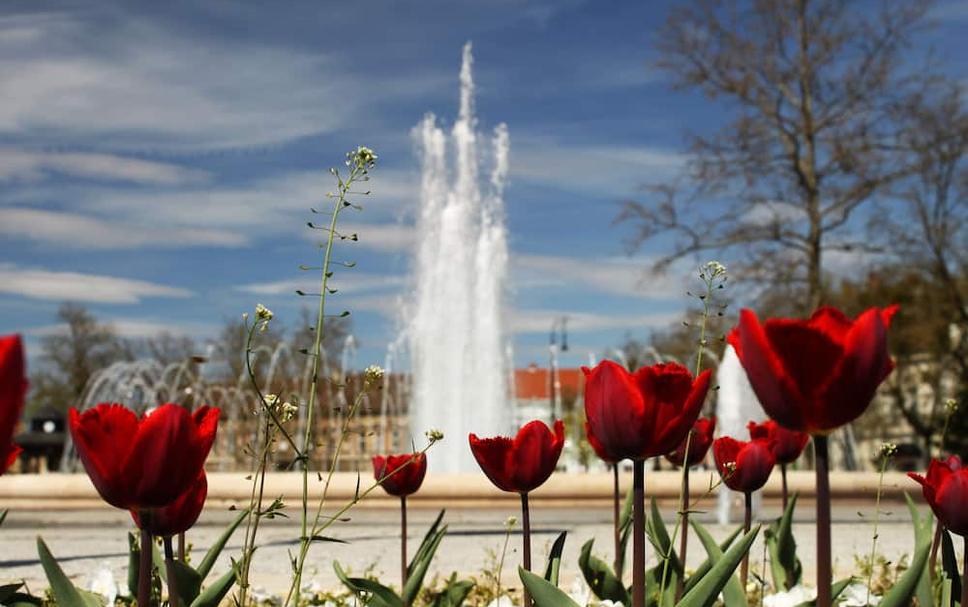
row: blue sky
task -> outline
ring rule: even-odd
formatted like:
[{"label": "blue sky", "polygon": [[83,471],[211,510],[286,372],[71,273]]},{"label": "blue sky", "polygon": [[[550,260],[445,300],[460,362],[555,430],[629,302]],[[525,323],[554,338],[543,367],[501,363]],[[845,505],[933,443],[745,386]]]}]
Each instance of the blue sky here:
[{"label": "blue sky", "polygon": [[[82,303],[125,335],[142,336],[165,330],[204,338],[261,301],[290,323],[304,303],[292,293],[297,284],[316,291],[299,264],[318,265],[308,210],[333,188],[327,170],[359,143],[373,147],[381,157],[364,211],[347,218],[362,241],[338,252],[359,264],[335,279],[342,292],[332,305],[353,310],[354,330],[361,343],[358,365],[382,361],[385,346],[398,332],[397,303],[407,298],[419,170],[409,130],[430,110],[448,125],[456,115],[461,45],[473,41],[481,129],[506,121],[511,132],[511,179],[506,199],[512,257],[509,320],[518,364],[544,360],[551,318],[569,314],[571,351],[562,363],[578,364],[620,342],[627,331],[639,336],[674,321],[686,305],[692,261],[661,277],[645,273],[656,248],[628,256],[624,244],[631,228],[613,223],[622,200],[636,195],[641,184],[673,176],[684,162],[683,132],[714,129],[723,112],[693,93],[672,91],[666,75],[654,69],[654,37],[665,16],[665,3],[500,0],[485,2],[432,0],[421,2],[240,4],[224,1],[143,4],[7,2],[0,15],[0,333],[23,332],[33,351],[39,336],[52,330],[57,307],[65,299]],[[950,73],[965,79],[967,4],[950,2],[935,9],[941,24],[924,43],[936,46]]]}]

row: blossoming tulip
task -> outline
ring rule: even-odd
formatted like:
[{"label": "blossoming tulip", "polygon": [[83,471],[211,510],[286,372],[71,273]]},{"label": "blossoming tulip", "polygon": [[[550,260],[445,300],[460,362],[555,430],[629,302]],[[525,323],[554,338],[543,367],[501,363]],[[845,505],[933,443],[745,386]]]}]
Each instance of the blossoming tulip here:
[{"label": "blossoming tulip", "polygon": [[72,408],[69,413],[69,425],[76,450],[92,482],[104,500],[118,508],[139,510],[165,507],[181,496],[198,477],[214,440],[220,409],[204,406],[191,413],[181,406],[169,403],[140,418],[132,411],[119,404],[100,404],[81,413]]},{"label": "blossoming tulip", "polygon": [[[528,502],[528,493],[545,482],[555,469],[564,444],[564,423],[560,420],[555,421],[552,432],[542,421],[534,420],[522,426],[513,439],[508,437],[479,438],[474,434],[469,434],[469,442],[473,455],[486,475],[500,490],[520,493],[521,500],[523,529],[523,568],[529,571],[531,566],[530,516]],[[524,607],[530,607],[532,603],[529,593],[525,588]]]},{"label": "blossoming tulip", "polygon": [[668,461],[678,466],[685,465],[689,467],[702,463],[713,441],[713,435],[716,423],[716,416],[698,418],[694,424],[692,433],[688,438],[689,448],[688,457],[684,457],[687,439],[682,441],[676,450],[666,455]]},{"label": "blossoming tulip", "polygon": [[470,446],[473,454],[481,468],[494,485],[504,491],[522,493],[527,493],[537,488],[547,480],[555,469],[564,444],[564,424],[559,420],[555,422],[553,432],[541,421],[535,420],[524,425],[513,439],[508,437],[479,438],[473,433],[469,435]]},{"label": "blossoming tulip", "polygon": [[761,324],[753,311],[741,310],[739,325],[730,332],[728,339],[735,349],[757,396],[767,414],[785,428],[816,434],[825,434],[855,419],[866,410],[878,387],[895,366],[887,351],[887,331],[898,306],[883,309],[871,308],[852,320],[834,307],[821,307],[808,320],[770,318]]},{"label": "blossoming tulip", "polygon": [[808,433],[789,430],[781,426],[771,419],[762,423],[748,422],[748,428],[751,439],[762,439],[770,442],[777,464],[790,464],[798,459],[810,438]]},{"label": "blossoming tulip", "polygon": [[427,459],[425,453],[419,453],[395,455],[377,455],[372,458],[374,477],[379,482],[382,478],[381,487],[389,494],[399,497],[403,497],[415,493],[420,487],[424,479],[427,468]]},{"label": "blossoming tulip", "polygon": [[911,478],[921,484],[924,497],[941,523],[952,532],[968,538],[968,468],[963,468],[959,456],[953,455],[945,460],[934,459],[930,462],[926,476],[913,473],[907,473]]},{"label": "blossoming tulip", "polygon": [[16,461],[21,448],[14,444],[12,439],[24,405],[27,384],[24,357],[21,339],[18,335],[0,337],[0,476]]},{"label": "blossoming tulip", "polygon": [[188,489],[174,501],[166,506],[148,511],[131,510],[131,514],[135,523],[139,528],[148,530],[153,536],[166,538],[183,533],[194,525],[203,509],[207,494],[207,477],[203,470]]},{"label": "blossoming tulip", "polygon": [[613,361],[605,360],[593,369],[582,367],[585,377],[585,395],[586,431],[589,442],[599,456],[605,461],[614,462],[624,459],[640,460],[669,453],[679,446],[697,418],[708,389],[711,372],[707,369],[694,380],[688,369],[676,363],[666,363],[643,367],[633,374]]},{"label": "blossoming tulip", "polygon": [[754,439],[747,442],[739,441],[730,437],[721,437],[714,442],[712,447],[716,466],[725,484],[732,490],[745,493],[750,493],[760,489],[768,480],[776,461],[769,442],[762,439]]}]

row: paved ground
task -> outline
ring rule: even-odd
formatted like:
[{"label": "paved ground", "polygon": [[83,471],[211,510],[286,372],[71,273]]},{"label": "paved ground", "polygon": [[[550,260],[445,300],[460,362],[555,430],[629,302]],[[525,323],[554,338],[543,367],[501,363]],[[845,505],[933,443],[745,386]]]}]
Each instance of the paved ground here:
[{"label": "paved ground", "polygon": [[[86,588],[97,570],[108,568],[120,583],[126,579],[127,553],[126,532],[132,525],[125,512],[102,509],[93,511],[40,512],[12,511],[0,532],[0,582],[24,579],[33,590],[46,586],[36,555],[36,536],[42,535],[67,572]],[[396,583],[399,569],[398,512],[391,510],[357,509],[349,522],[337,524],[330,533],[350,544],[319,543],[313,549],[307,577],[329,588],[336,585],[331,562],[338,559],[346,568],[358,573],[371,566],[390,583]],[[469,575],[491,565],[489,555],[499,550],[504,540],[503,523],[509,515],[517,513],[501,509],[459,509],[446,513],[450,531],[441,546],[431,572],[445,574],[455,570]],[[565,583],[576,574],[578,549],[588,538],[596,538],[596,552],[605,557],[611,552],[611,521],[609,512],[574,509],[542,509],[533,513],[535,561],[541,563],[549,544],[561,530],[569,531],[563,568]],[[265,521],[253,573],[253,583],[272,592],[283,592],[289,579],[288,552],[299,532],[295,520]],[[872,504],[843,504],[835,508],[833,537],[837,570],[844,574],[852,570],[854,556],[870,552]],[[879,553],[895,560],[911,550],[913,539],[906,508],[897,502],[884,505],[879,541]],[[795,531],[807,576],[813,576],[814,526],[811,520],[813,504],[805,502],[800,506]],[[224,511],[206,511],[188,539],[197,546],[206,547],[233,515]],[[410,511],[411,545],[413,549],[436,513],[427,509]],[[504,572],[508,584],[513,584],[520,535],[513,536]],[[216,574],[227,570],[229,556],[237,556],[243,536],[237,532],[216,568]],[[703,515],[715,537],[724,537],[732,528],[713,524],[711,515]],[[698,543],[691,543],[689,565],[697,564],[703,556]],[[760,518],[765,520],[779,515],[778,506],[767,505]],[[758,541],[752,551],[755,571],[761,558],[762,546]],[[665,515],[671,518],[673,509],[666,509]]]}]

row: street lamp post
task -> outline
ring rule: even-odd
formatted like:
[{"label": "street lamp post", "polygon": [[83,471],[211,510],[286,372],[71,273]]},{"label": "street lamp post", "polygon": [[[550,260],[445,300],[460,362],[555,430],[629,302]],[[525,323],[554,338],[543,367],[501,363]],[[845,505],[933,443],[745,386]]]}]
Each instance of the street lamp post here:
[{"label": "street lamp post", "polygon": [[560,352],[568,352],[567,335],[567,316],[561,316],[553,319],[549,336],[549,401],[550,423],[553,424],[560,416],[559,407],[560,379],[558,372],[559,334],[561,343]]}]

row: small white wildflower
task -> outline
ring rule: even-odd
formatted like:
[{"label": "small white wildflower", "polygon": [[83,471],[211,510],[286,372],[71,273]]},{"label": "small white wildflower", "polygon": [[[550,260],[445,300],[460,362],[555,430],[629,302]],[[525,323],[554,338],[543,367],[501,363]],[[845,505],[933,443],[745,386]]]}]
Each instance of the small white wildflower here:
[{"label": "small white wildflower", "polygon": [[119,593],[119,588],[114,578],[112,571],[106,565],[102,565],[102,567],[95,572],[92,577],[88,589],[92,592],[102,596],[107,599],[107,605],[114,605],[116,599]]},{"label": "small white wildflower", "polygon": [[950,398],[945,401],[945,408],[948,413],[951,414],[957,411],[959,407],[958,406],[958,400]]},{"label": "small white wildflower", "polygon": [[727,271],[725,266],[721,262],[714,260],[707,262],[700,267],[700,278],[707,278],[711,280],[726,275]]},{"label": "small white wildflower", "polygon": [[256,319],[263,320],[267,321],[272,319],[274,315],[272,311],[262,304],[260,303],[256,305]]},{"label": "small white wildflower", "polygon": [[433,443],[441,440],[444,438],[444,434],[440,429],[433,428],[425,432],[425,435],[429,442]]},{"label": "small white wildflower", "polygon": [[893,456],[897,451],[897,446],[895,443],[885,442],[880,446],[879,453],[882,458],[888,458]]},{"label": "small white wildflower", "polygon": [[505,526],[508,530],[512,529],[516,526],[517,522],[517,518],[516,517],[512,515],[507,518],[505,522]]},{"label": "small white wildflower", "polygon": [[383,379],[385,373],[384,369],[377,365],[369,365],[364,371],[364,382],[370,386],[379,382]]},{"label": "small white wildflower", "polygon": [[347,153],[347,166],[355,166],[358,168],[365,169],[372,168],[375,164],[377,156],[370,148],[363,146],[358,146],[357,150]]},{"label": "small white wildflower", "polygon": [[290,402],[283,402],[279,409],[279,413],[280,421],[286,422],[291,420],[295,416],[298,411],[298,407]]}]

